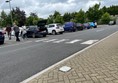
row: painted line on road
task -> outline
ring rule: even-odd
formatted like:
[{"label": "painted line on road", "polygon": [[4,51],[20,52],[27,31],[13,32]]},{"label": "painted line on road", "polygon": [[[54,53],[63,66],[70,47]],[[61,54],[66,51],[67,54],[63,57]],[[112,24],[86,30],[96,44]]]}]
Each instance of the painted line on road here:
[{"label": "painted line on road", "polygon": [[100,32],[106,30],[104,29],[99,29],[101,30],[97,30],[96,32]]},{"label": "painted line on road", "polygon": [[37,40],[34,42],[39,42],[49,40],[47,39],[39,39],[41,40]]},{"label": "painted line on road", "polygon": [[0,48],[4,48],[7,47],[20,45],[28,43],[31,43],[33,41],[28,41],[19,43],[16,44],[8,45],[0,47]]},{"label": "painted line on road", "polygon": [[80,39],[76,39],[69,42],[66,42],[66,44],[72,44],[83,40]]},{"label": "painted line on road", "polygon": [[45,42],[52,42],[58,40],[56,39],[52,39],[47,41],[42,41]]},{"label": "painted line on road", "polygon": [[118,31],[117,31],[112,34],[104,38],[93,44],[89,46],[78,52],[60,61],[49,67],[36,74],[25,80],[19,83],[27,83],[33,79],[34,79],[44,73],[56,66],[68,60],[81,53],[85,51],[93,46],[97,45],[98,44],[108,38],[112,36],[117,33],[118,33]]},{"label": "painted line on road", "polygon": [[59,40],[52,43],[60,43],[68,40],[70,39],[63,39]]},{"label": "painted line on road", "polygon": [[92,45],[90,44],[92,44],[98,41],[99,40],[90,40],[86,41],[80,44]]}]

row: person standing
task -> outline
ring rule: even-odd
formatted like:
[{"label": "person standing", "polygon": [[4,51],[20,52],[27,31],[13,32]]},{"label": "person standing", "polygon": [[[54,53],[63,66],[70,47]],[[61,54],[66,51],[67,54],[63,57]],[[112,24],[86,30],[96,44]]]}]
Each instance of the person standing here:
[{"label": "person standing", "polygon": [[19,36],[20,29],[19,28],[15,23],[13,29],[15,33],[16,41],[20,41]]},{"label": "person standing", "polygon": [[8,25],[6,28],[6,30],[9,40],[11,40],[11,32],[12,30],[10,26]]},{"label": "person standing", "polygon": [[22,26],[22,37],[23,39],[27,38],[27,35],[26,26]]}]

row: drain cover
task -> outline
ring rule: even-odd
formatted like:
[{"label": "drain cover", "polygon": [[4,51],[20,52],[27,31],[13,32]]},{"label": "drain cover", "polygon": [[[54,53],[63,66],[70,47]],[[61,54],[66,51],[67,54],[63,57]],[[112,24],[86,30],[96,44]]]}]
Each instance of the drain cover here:
[{"label": "drain cover", "polygon": [[63,72],[67,72],[72,69],[70,68],[72,67],[65,66],[64,66],[59,69],[59,70]]}]

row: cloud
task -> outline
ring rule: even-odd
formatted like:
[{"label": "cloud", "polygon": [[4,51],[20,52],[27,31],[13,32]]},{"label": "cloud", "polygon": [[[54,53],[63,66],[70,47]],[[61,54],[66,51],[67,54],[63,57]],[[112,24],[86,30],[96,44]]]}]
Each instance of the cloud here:
[{"label": "cloud", "polygon": [[[19,7],[20,9],[25,11],[28,16],[31,12],[37,13],[39,17],[46,18],[51,14],[53,14],[55,10],[61,12],[59,13],[64,14],[66,12],[72,12],[79,11],[81,9],[86,10],[84,11],[89,10],[87,9],[95,4],[100,2],[102,7],[105,6],[116,5],[118,5],[117,2],[118,4],[118,0],[12,0],[11,3],[12,8]],[[4,0],[0,0],[0,11],[3,10],[7,11],[8,13],[9,9],[9,4],[5,3],[5,1]]]}]

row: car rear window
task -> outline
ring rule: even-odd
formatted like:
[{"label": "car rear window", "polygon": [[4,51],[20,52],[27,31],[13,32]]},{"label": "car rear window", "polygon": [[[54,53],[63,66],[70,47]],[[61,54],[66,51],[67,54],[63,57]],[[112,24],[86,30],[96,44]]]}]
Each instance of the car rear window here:
[{"label": "car rear window", "polygon": [[51,27],[55,27],[55,25],[49,25],[49,29]]},{"label": "car rear window", "polygon": [[33,27],[29,27],[29,30],[37,30],[39,28],[35,27],[31,26]]}]

